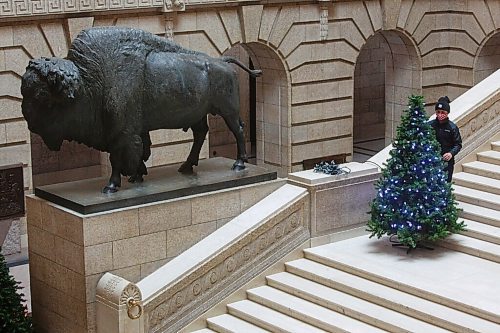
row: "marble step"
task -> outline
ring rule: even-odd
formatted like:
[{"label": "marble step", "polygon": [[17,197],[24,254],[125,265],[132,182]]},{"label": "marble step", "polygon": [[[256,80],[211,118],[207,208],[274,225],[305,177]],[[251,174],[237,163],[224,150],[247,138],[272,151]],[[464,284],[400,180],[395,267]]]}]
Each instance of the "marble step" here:
[{"label": "marble step", "polygon": [[453,179],[454,185],[457,185],[469,188],[500,195],[500,180],[481,176],[469,173],[464,172],[460,172],[453,175]]},{"label": "marble step", "polygon": [[326,331],[314,326],[308,324],[296,319],[249,300],[244,300],[233,303],[227,305],[229,313],[241,319],[268,330],[272,332],[303,333],[325,333]]},{"label": "marble step", "polygon": [[[371,303],[420,320],[456,332],[468,332],[495,333],[500,332],[500,325],[429,300],[405,292],[346,272],[308,259],[300,259],[286,263],[287,272],[336,290]],[[364,315],[371,315],[373,307],[362,308]],[[391,325],[398,325],[402,317],[395,318]],[[380,312],[380,316],[375,317],[380,320],[384,320],[386,312]],[[307,298],[307,293],[302,288],[301,297]],[[320,295],[324,299],[330,295],[325,292]],[[351,311],[355,311],[352,305]]]},{"label": "marble step", "polygon": [[463,171],[466,172],[482,176],[496,179],[500,179],[500,166],[494,164],[477,161],[465,163],[462,166]]},{"label": "marble step", "polygon": [[210,330],[212,329],[206,328],[202,328],[204,329],[197,330],[190,333],[221,333],[221,332]]},{"label": "marble step", "polygon": [[500,245],[486,241],[460,234],[453,234],[439,242],[438,245],[449,249],[462,252],[474,256],[484,259],[489,260],[500,263]]},{"label": "marble step", "polygon": [[493,226],[500,227],[500,215],[497,210],[490,209],[476,205],[471,204],[465,202],[457,201],[459,209],[460,208],[463,210],[458,214],[462,218],[472,220],[486,224],[492,225]]},{"label": "marble step", "polygon": [[467,226],[466,228],[467,230],[461,234],[471,237],[492,243],[500,245],[500,228],[496,227],[490,225],[466,219],[460,219],[464,221]]},{"label": "marble step", "polygon": [[329,332],[385,332],[385,331],[365,323],[303,299],[269,286],[262,286],[247,291],[248,298],[252,301],[280,312],[301,321],[323,329]]},{"label": "marble step", "polygon": [[253,333],[269,333],[269,331],[261,328],[241,319],[228,314],[225,314],[214,317],[208,318],[207,323],[209,328],[214,330],[219,333],[238,333],[242,332]]},{"label": "marble step", "polygon": [[390,332],[450,332],[446,330],[390,309],[326,286],[287,272],[282,272],[267,277],[268,284],[275,288],[302,298],[319,305]]},{"label": "marble step", "polygon": [[497,142],[492,142],[491,144],[492,150],[496,151],[500,151],[500,141],[495,141]]},{"label": "marble step", "polygon": [[477,153],[477,160],[483,162],[493,164],[500,166],[500,151],[497,151],[491,150],[489,151],[485,151]]},{"label": "marble step", "polygon": [[484,319],[500,324],[500,304],[498,300],[500,293],[500,285],[497,280],[500,275],[500,265],[495,262],[437,246],[433,251],[419,248],[412,250],[408,254],[405,248],[393,248],[387,237],[377,240],[364,236],[303,250],[306,258],[397,289]]},{"label": "marble step", "polygon": [[458,185],[453,185],[454,193],[457,200],[460,201],[495,210],[499,211],[498,215],[500,215],[500,195],[473,189],[465,187]]}]

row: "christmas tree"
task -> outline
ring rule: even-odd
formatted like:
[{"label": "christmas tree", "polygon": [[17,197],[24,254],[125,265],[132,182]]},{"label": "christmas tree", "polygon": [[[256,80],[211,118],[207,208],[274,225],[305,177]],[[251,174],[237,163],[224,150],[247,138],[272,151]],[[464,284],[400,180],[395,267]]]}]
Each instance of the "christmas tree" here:
[{"label": "christmas tree", "polygon": [[452,233],[463,231],[465,226],[463,222],[457,222],[459,212],[450,183],[446,182],[447,176],[444,170],[445,165],[440,154],[440,147],[435,137],[434,131],[427,121],[422,96],[410,96],[409,101],[409,107],[402,116],[401,124],[397,129],[397,133],[389,159],[382,171],[382,175],[376,184],[377,195],[371,204],[371,219],[368,223],[368,231],[371,232],[370,238],[374,236],[381,237],[385,234],[391,236],[396,234],[399,244],[408,246],[409,250],[416,247],[424,241],[435,241],[446,237]]},{"label": "christmas tree", "polygon": [[4,256],[0,253],[0,332],[11,333],[24,333],[33,332],[32,323],[31,318],[27,316],[27,309],[25,305],[23,305],[22,295],[17,293],[18,289],[21,289],[16,281],[9,275],[9,271],[5,262]]}]

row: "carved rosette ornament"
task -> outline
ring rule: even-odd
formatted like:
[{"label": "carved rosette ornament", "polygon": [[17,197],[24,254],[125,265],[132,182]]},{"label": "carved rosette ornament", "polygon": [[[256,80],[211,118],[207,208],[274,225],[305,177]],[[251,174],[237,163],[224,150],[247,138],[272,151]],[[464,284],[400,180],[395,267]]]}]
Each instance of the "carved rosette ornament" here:
[{"label": "carved rosette ornament", "polygon": [[303,205],[298,205],[284,211],[284,215],[262,225],[234,244],[234,248],[224,250],[226,254],[222,254],[200,267],[198,271],[183,279],[181,286],[173,286],[158,298],[158,302],[152,301],[145,306],[148,316],[148,332],[176,332],[196,316],[193,307],[201,312],[225,297],[223,293],[229,293],[232,285],[244,276],[250,279],[253,272],[258,273],[259,265],[263,265],[271,258],[281,251],[286,253],[296,246],[308,237],[308,232],[303,226],[303,218],[304,214]]}]

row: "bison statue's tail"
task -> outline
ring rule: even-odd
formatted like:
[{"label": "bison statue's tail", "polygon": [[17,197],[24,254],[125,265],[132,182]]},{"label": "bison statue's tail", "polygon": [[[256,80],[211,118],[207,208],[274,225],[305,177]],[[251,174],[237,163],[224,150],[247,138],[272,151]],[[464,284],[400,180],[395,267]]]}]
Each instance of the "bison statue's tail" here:
[{"label": "bison statue's tail", "polygon": [[250,76],[254,77],[258,77],[262,75],[262,70],[252,70],[242,63],[237,59],[231,57],[223,56],[225,57],[221,57],[221,60],[227,63],[232,63],[237,65],[250,74]]}]

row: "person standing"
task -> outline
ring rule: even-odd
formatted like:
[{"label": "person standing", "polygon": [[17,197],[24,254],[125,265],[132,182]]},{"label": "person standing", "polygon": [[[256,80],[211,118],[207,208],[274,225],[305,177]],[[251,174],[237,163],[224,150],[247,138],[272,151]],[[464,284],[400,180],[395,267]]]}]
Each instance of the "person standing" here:
[{"label": "person standing", "polygon": [[450,99],[446,96],[439,98],[435,106],[435,110],[436,118],[429,122],[435,132],[437,140],[441,147],[441,153],[443,160],[447,162],[445,170],[448,174],[447,181],[451,183],[455,161],[454,157],[462,149],[462,141],[459,129],[448,117],[450,110]]}]

